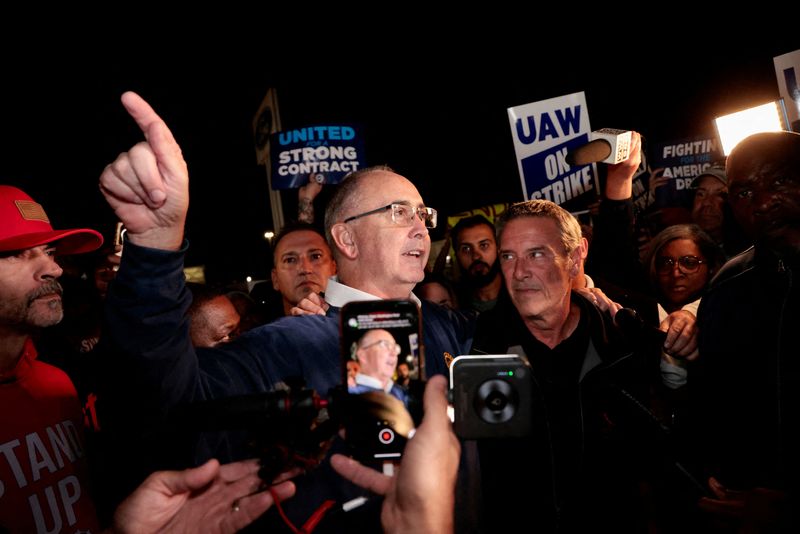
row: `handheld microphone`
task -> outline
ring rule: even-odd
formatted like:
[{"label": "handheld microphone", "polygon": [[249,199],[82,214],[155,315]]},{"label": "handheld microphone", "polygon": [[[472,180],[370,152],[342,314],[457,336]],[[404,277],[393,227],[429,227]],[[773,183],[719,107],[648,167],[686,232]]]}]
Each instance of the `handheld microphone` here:
[{"label": "handheld microphone", "polygon": [[624,161],[629,158],[632,132],[628,130],[622,130],[606,128],[591,132],[592,141],[569,152],[566,156],[566,162],[571,166],[582,166],[597,162],[616,164]]}]

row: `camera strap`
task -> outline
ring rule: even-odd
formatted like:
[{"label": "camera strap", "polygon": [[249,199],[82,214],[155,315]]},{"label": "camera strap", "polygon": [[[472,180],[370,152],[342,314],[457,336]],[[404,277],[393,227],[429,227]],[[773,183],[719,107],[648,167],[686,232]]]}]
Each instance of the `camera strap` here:
[{"label": "camera strap", "polygon": [[269,490],[279,514],[284,522],[294,534],[310,534],[314,530],[325,515],[336,503],[334,500],[325,500],[309,518],[300,529],[295,526],[285,513],[282,507],[280,499],[271,486]]}]

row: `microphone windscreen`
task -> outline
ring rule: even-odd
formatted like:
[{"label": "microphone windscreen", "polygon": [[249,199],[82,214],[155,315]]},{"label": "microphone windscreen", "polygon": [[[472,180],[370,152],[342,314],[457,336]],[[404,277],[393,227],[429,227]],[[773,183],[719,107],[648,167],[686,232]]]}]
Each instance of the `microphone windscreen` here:
[{"label": "microphone windscreen", "polygon": [[596,139],[567,153],[565,160],[571,166],[582,166],[597,162],[603,161],[610,156],[612,148],[611,144],[607,141],[603,139]]}]

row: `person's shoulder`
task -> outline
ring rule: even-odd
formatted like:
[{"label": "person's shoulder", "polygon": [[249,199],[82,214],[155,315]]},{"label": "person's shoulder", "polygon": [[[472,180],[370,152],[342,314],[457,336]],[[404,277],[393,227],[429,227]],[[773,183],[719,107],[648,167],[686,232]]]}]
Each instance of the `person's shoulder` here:
[{"label": "person's shoulder", "polygon": [[470,323],[476,321],[477,313],[472,310],[454,310],[422,299],[420,309],[421,309],[423,321],[452,322],[454,321]]},{"label": "person's shoulder", "polygon": [[299,316],[286,316],[269,323],[257,327],[243,334],[239,339],[259,339],[280,338],[303,339],[311,341],[323,336],[328,336],[332,333],[338,334],[338,320],[333,317],[318,315],[301,315]]},{"label": "person's shoulder", "polygon": [[729,286],[736,281],[747,278],[755,271],[756,263],[756,255],[755,246],[750,248],[738,254],[726,262],[714,276],[708,284],[708,290],[703,298],[705,301],[709,296],[718,292],[722,288]]},{"label": "person's shoulder", "polygon": [[59,390],[77,398],[77,392],[71,379],[67,373],[60,368],[48,363],[36,359],[31,361],[31,366],[32,374],[40,384],[46,384],[50,393],[55,393]]},{"label": "person's shoulder", "polygon": [[751,247],[733,257],[725,263],[712,279],[709,286],[712,289],[716,288],[737,277],[747,272],[752,270],[755,265],[755,248]]}]

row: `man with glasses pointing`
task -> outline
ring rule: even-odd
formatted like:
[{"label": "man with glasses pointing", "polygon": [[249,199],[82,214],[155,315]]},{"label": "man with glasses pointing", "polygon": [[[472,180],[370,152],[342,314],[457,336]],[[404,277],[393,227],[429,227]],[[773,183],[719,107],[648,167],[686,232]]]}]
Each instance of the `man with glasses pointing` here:
[{"label": "man with glasses pointing", "polygon": [[[108,420],[126,444],[134,448],[141,459],[165,446],[158,438],[151,442],[142,439],[142,429],[152,427],[172,408],[182,403],[269,391],[290,377],[299,377],[323,396],[341,381],[339,345],[339,308],[351,300],[416,299],[410,291],[422,279],[430,248],[428,230],[436,225],[436,211],[425,207],[415,185],[387,167],[365,168],[346,178],[330,201],[325,218],[325,231],[338,266],[338,276],[327,284],[326,299],[331,306],[326,315],[291,316],[250,331],[219,349],[193,349],[188,341],[185,314],[190,298],[183,279],[183,258],[187,247],[182,234],[188,206],[188,173],[181,152],[166,125],[140,97],[128,92],[122,100],[146,138],[107,167],[99,180],[102,193],[128,230],[125,255],[107,301],[107,340],[117,358],[109,397],[114,400]],[[427,374],[446,374],[445,353],[466,354],[474,327],[470,318],[421,302]],[[191,463],[201,462],[213,456],[225,461],[250,455],[240,435],[224,432],[201,438],[195,445]],[[300,501],[287,503],[285,510],[292,521],[302,524],[326,498],[332,497],[314,484],[313,492]],[[337,498],[346,500],[357,495],[337,487]],[[130,406],[130,399],[140,399],[144,390],[148,393],[147,403]],[[142,465],[139,477],[154,466]],[[298,495],[304,494],[304,484],[298,481]]]}]

